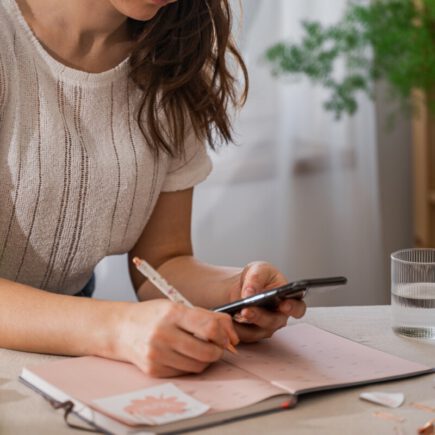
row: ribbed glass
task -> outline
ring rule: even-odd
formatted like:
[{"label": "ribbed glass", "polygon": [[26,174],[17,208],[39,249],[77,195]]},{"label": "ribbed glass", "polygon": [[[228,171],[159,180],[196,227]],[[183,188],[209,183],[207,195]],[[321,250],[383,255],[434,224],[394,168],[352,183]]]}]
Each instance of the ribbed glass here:
[{"label": "ribbed glass", "polygon": [[399,334],[412,337],[435,339],[435,249],[419,249],[415,248],[398,251],[391,255],[391,267],[393,330]]}]

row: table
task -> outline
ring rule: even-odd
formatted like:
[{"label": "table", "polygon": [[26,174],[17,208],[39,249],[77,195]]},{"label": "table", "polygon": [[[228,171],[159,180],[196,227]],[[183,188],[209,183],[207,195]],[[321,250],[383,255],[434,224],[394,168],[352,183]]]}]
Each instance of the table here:
[{"label": "table", "polygon": [[[244,420],[236,423],[214,427],[200,432],[205,435],[246,434],[297,434],[305,435],[310,434],[390,434],[399,435],[416,434],[417,428],[434,417],[435,413],[413,408],[412,403],[422,403],[435,409],[435,374],[409,379],[362,387],[357,387],[302,396],[296,408],[281,412]],[[56,356],[33,354],[0,349],[0,435],[26,435],[30,434],[59,435],[84,433],[67,428],[64,424],[60,411],[54,411],[44,399],[21,384],[17,379],[22,366],[60,358]],[[304,318],[305,321],[329,331],[393,354],[431,366],[435,366],[435,343],[399,337],[392,332],[390,325],[390,306],[366,306],[364,307],[344,307],[310,308]],[[403,392],[407,398],[403,406],[393,410],[363,401],[358,398],[361,391]],[[402,419],[404,421],[387,420],[374,416],[375,411],[381,411]]]}]

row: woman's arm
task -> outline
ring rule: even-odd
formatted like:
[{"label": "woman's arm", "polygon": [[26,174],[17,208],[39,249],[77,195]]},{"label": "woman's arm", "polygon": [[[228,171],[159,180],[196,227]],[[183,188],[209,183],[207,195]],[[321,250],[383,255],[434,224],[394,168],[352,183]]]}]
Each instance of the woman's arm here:
[{"label": "woman's arm", "polygon": [[140,274],[136,270],[131,260],[135,255],[146,260],[158,270],[173,285],[183,293],[194,305],[208,308],[228,302],[231,298],[229,292],[234,285],[239,279],[241,268],[212,266],[198,261],[193,255],[191,239],[191,217],[193,189],[161,194],[148,223],[136,245],[129,254],[129,266],[132,280],[140,301],[163,297],[159,291]]},{"label": "woman's arm", "polygon": [[139,303],[102,301],[50,293],[0,278],[0,347],[24,351],[68,355],[95,355],[134,363],[138,367],[146,373],[158,377],[166,377],[188,373],[203,371],[209,364],[221,358],[228,344],[238,344],[238,339],[228,315],[208,311],[201,308],[188,308],[163,299]]},{"label": "woman's arm", "polygon": [[109,357],[113,357],[117,355],[116,327],[129,303],[100,301],[51,293],[0,278],[0,347],[33,352],[69,355],[95,355]]},{"label": "woman's arm", "polygon": [[50,293],[0,278],[0,347],[24,351],[68,355],[95,355],[134,363],[138,367],[146,373],[158,377],[166,377],[195,372],[201,372],[211,363],[221,358],[228,343],[237,344],[238,339],[228,315],[210,312],[200,308],[189,308],[175,304],[167,300],[158,300],[139,303],[102,301]]}]

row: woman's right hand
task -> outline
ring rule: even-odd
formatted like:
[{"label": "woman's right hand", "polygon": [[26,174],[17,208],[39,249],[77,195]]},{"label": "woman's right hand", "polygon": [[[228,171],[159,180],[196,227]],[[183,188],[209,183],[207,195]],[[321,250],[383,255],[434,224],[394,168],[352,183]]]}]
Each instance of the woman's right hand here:
[{"label": "woman's right hand", "polygon": [[145,373],[154,377],[169,377],[189,373],[200,373],[209,365],[223,356],[224,349],[229,343],[236,345],[239,341],[237,334],[234,329],[231,318],[228,314],[220,313],[215,313],[199,307],[190,308],[164,299],[157,299],[149,301],[125,305],[118,321],[115,354],[116,358],[132,362]]}]

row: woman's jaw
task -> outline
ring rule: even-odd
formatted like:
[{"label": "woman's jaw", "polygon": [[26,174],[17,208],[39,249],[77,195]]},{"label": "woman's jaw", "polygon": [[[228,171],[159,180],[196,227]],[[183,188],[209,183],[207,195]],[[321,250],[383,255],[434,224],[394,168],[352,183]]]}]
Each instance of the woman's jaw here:
[{"label": "woman's jaw", "polygon": [[174,3],[179,0],[109,0],[115,9],[127,17],[137,20],[142,21],[146,21],[152,19],[162,7],[164,7],[172,3]]}]

